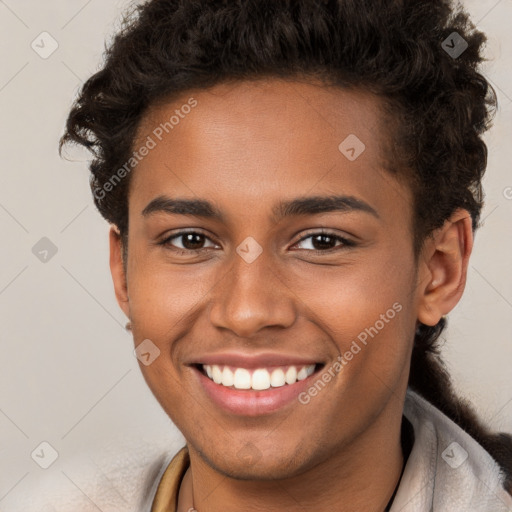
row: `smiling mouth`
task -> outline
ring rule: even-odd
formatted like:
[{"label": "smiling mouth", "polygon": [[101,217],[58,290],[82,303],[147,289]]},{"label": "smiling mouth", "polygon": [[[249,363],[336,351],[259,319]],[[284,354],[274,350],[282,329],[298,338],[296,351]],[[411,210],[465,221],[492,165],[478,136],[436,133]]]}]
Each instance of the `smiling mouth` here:
[{"label": "smiling mouth", "polygon": [[195,364],[194,367],[216,384],[228,388],[239,390],[248,390],[259,391],[290,386],[309,377],[320,370],[324,365],[320,363],[305,365],[293,365],[266,367],[250,369],[230,366],[213,364],[209,365],[203,364]]}]

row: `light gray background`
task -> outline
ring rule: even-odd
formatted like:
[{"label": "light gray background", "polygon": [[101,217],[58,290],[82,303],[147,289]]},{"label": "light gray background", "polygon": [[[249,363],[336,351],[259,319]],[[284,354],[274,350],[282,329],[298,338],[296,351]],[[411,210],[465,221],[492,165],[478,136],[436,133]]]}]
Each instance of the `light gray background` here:
[{"label": "light gray background", "polygon": [[[0,224],[1,228],[0,275],[1,348],[0,371],[0,511],[9,512],[43,480],[54,479],[74,492],[95,499],[91,483],[81,480],[80,456],[99,452],[110,457],[151,444],[155,454],[163,450],[175,453],[184,440],[161,409],[143,381],[133,350],[132,336],[123,329],[126,321],[115,300],[108,265],[107,224],[95,210],[88,185],[87,153],[68,152],[75,162],[60,160],[56,149],[68,111],[79,85],[99,67],[105,43],[119,26],[120,14],[129,1],[71,0],[61,1],[0,0],[0,94],[1,124]],[[493,129],[486,135],[490,159],[485,180],[486,200],[484,228],[477,232],[465,296],[450,316],[444,355],[458,389],[475,404],[482,418],[494,428],[512,432],[512,202],[512,31],[512,0],[473,0],[463,2],[478,27],[488,34],[487,63],[482,70],[498,92],[499,108]],[[60,455],[48,470],[41,469],[30,456],[42,441],[48,441]],[[60,46],[48,59],[42,59],[30,46],[43,30],[49,32]],[[30,250],[43,237],[48,237],[58,248],[57,254],[44,264]],[[103,478],[98,466],[98,482]]]}]

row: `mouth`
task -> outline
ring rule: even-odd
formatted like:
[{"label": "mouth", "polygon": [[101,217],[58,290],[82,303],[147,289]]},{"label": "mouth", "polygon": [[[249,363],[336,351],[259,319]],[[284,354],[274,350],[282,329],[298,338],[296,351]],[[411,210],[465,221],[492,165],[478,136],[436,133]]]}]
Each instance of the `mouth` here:
[{"label": "mouth", "polygon": [[214,365],[198,364],[194,365],[201,373],[216,384],[229,388],[239,390],[246,390],[261,391],[273,388],[278,388],[292,385],[307,378],[317,371],[321,365],[320,363],[314,363],[307,365],[294,365],[267,367],[252,369],[235,367],[228,365]]},{"label": "mouth", "polygon": [[248,368],[234,366],[227,364],[209,364],[197,363],[191,365],[202,389],[215,406],[228,413],[246,416],[253,416],[268,415],[294,403],[298,404],[298,398],[301,393],[310,386],[313,380],[325,365],[324,363],[312,363],[292,365],[277,365]]}]

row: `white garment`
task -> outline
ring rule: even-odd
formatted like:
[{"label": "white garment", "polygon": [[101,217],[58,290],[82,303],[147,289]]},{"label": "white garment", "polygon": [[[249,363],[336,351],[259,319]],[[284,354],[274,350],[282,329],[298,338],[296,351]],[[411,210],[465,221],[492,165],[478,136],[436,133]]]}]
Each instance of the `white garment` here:
[{"label": "white garment", "polygon": [[[440,411],[414,392],[408,389],[404,406],[404,414],[414,427],[415,441],[390,512],[512,512],[512,497],[504,491],[498,465],[480,445]],[[157,438],[148,433],[137,440],[129,439],[104,447],[99,451],[82,455],[72,463],[62,467],[66,476],[59,470],[46,475],[28,489],[16,489],[4,500],[0,501],[0,512],[99,512],[149,512],[161,477],[174,455],[184,444],[182,437]]]},{"label": "white garment", "polygon": [[404,406],[404,414],[414,427],[415,441],[404,471],[402,479],[390,512],[512,512],[512,498],[503,488],[503,476],[498,465],[484,448],[438,409],[414,392],[408,389]]}]

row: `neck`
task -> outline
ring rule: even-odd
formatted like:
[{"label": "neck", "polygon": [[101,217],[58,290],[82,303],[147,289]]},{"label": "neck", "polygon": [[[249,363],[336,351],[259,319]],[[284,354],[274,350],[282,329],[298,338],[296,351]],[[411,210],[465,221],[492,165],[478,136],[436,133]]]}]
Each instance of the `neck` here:
[{"label": "neck", "polygon": [[310,469],[292,478],[277,480],[238,480],[219,473],[209,466],[193,448],[189,446],[191,465],[184,478],[180,490],[178,512],[187,512],[192,509],[198,512],[220,512],[257,511],[280,512],[284,509],[291,512],[309,510],[314,510],[319,512],[337,510],[343,511],[364,510],[368,512],[383,512],[390,500],[400,478],[404,462],[401,444],[401,427],[403,402],[392,398],[376,421],[348,445]]}]

